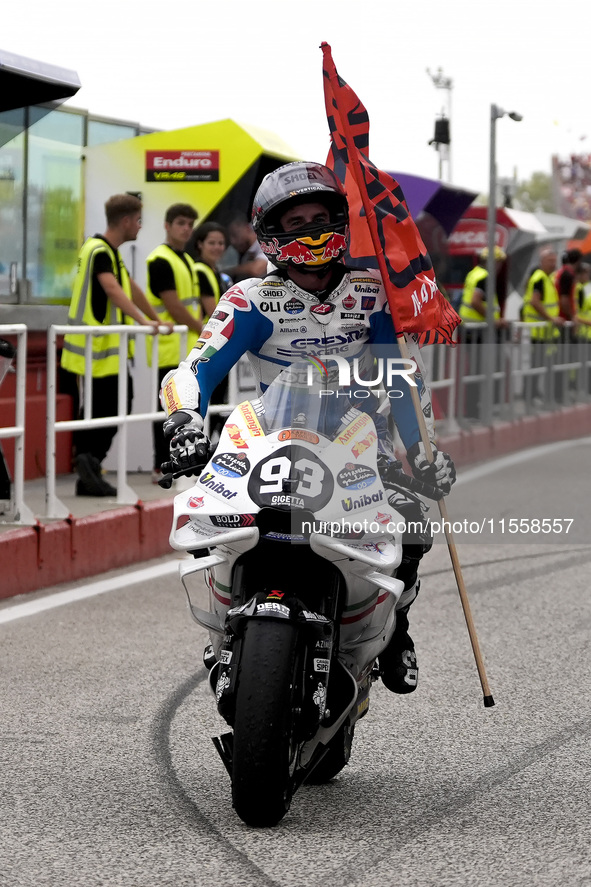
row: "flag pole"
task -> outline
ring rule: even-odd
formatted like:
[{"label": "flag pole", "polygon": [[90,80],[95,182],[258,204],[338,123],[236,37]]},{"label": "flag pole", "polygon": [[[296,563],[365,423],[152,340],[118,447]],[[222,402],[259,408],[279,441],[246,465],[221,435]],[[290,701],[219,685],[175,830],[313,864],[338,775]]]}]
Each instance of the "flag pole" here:
[{"label": "flag pole", "polygon": [[[402,358],[411,359],[405,334],[397,332],[401,325],[397,322],[397,309],[380,241],[375,213],[366,191],[364,177],[356,151],[350,149],[355,145],[346,115],[342,115],[337,101],[333,109],[339,118],[349,157],[349,164],[360,194],[375,253],[384,285],[396,333],[397,341]],[[455,542],[445,503],[442,498],[438,504],[454,573],[482,689],[484,707],[491,707],[495,704],[490,689],[473,619]],[[424,415],[421,407],[417,386],[410,386],[412,402],[414,407],[422,441],[428,461],[433,464],[434,456]],[[341,89],[328,43],[322,43],[321,48],[324,55],[328,54],[332,65],[329,75],[335,98]]]}]

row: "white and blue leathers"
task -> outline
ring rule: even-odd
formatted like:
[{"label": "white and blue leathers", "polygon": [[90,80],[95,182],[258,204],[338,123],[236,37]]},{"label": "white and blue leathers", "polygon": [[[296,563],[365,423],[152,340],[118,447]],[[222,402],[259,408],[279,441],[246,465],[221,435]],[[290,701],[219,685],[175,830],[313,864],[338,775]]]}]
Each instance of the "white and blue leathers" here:
[{"label": "white and blue leathers", "polygon": [[[332,277],[332,290],[320,300],[317,294],[301,289],[285,274],[274,272],[261,279],[248,279],[234,286],[224,294],[190,354],[163,382],[162,399],[168,413],[184,409],[194,410],[204,417],[213,391],[243,354],[247,354],[260,392],[264,391],[285,366],[309,357],[323,362],[332,356],[344,357],[351,365],[355,362],[358,379],[375,379],[375,358],[400,358],[394,327],[381,277],[377,271],[353,269],[339,264],[336,286]],[[406,450],[420,440],[420,432],[407,380],[401,375],[385,386],[393,396],[390,400],[392,415]],[[423,380],[423,363],[414,336],[407,336],[409,354],[418,366],[415,378],[429,434],[433,439],[433,424],[430,393]],[[374,414],[379,402],[373,395],[368,398],[354,400],[355,407]],[[377,416],[378,433],[386,424]],[[336,364],[328,360],[326,368],[336,370]]]}]

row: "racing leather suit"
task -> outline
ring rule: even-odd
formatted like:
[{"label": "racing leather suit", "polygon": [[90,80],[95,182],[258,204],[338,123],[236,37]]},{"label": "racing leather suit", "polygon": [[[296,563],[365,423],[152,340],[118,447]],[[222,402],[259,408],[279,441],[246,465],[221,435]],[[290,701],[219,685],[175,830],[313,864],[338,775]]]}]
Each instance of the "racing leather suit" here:
[{"label": "racing leather suit", "polygon": [[[163,381],[161,397],[168,414],[183,409],[195,410],[204,418],[212,392],[243,354],[247,353],[260,395],[286,365],[309,357],[323,362],[332,356],[344,357],[351,365],[355,361],[358,379],[376,379],[374,357],[401,359],[394,327],[381,277],[377,271],[353,269],[339,263],[337,276],[332,278],[330,291],[320,300],[317,294],[301,289],[284,273],[275,271],[260,279],[249,279],[236,284],[223,295],[195,346],[178,368],[167,375]],[[394,376],[384,387],[395,395],[390,401],[392,415],[406,450],[420,440],[420,432],[407,380],[402,376]],[[418,346],[412,336],[407,336],[409,352],[418,369],[414,376],[430,438],[434,439],[430,393],[423,380],[423,365]],[[374,414],[379,401],[373,394],[353,402],[358,409]],[[386,422],[379,416],[373,415],[380,439],[387,436]],[[336,363],[327,360],[327,370],[336,372]]]}]

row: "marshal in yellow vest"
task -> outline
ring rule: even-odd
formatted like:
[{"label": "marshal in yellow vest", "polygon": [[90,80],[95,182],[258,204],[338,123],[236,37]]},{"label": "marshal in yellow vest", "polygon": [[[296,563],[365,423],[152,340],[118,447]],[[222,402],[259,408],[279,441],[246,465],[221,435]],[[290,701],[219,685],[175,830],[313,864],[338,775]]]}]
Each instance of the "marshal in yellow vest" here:
[{"label": "marshal in yellow vest", "polygon": [[[195,262],[187,253],[183,253],[184,260],[168,244],[161,244],[147,257],[148,272],[151,263],[158,259],[164,259],[171,267],[173,273],[177,295],[184,307],[198,320],[202,320],[202,313],[197,273]],[[158,337],[158,367],[177,367],[191,350],[200,336],[190,329],[187,336],[187,348],[186,353],[181,354],[181,334],[174,334]],[[146,289],[146,295],[162,323],[176,323],[160,298],[152,292],[149,286],[149,272],[148,275],[148,285]],[[151,366],[153,336],[146,336],[148,365]]]},{"label": "marshal in yellow vest", "polygon": [[[93,272],[95,259],[101,253],[106,253],[110,258],[113,272],[130,300],[132,296],[129,274],[118,251],[114,249],[103,238],[91,237],[84,243],[78,258],[78,268],[73,287],[73,293],[68,316],[68,325],[102,326],[117,325],[128,322],[133,323],[131,318],[124,317],[121,311],[108,299],[106,315],[103,320],[99,320],[93,315],[92,300]],[[119,353],[120,335],[107,334],[92,336],[92,376],[96,378],[119,374]],[[63,368],[78,375],[85,375],[85,348],[86,336],[79,334],[65,334],[61,363]],[[128,353],[131,357],[133,344],[130,340]]]},{"label": "marshal in yellow vest", "polygon": [[[542,301],[544,308],[550,317],[557,317],[559,313],[559,297],[555,286],[550,276],[541,269],[537,269],[529,278],[524,297],[522,312],[523,321],[530,323],[544,323],[544,318],[540,316],[533,306],[532,301],[534,286],[538,281],[542,281],[543,291]],[[544,325],[531,329],[531,340],[536,341],[547,341],[559,337],[560,333],[556,327],[548,322]]]},{"label": "marshal in yellow vest", "polygon": [[[485,282],[489,271],[477,264],[468,274],[465,279],[463,293],[459,311],[460,316],[464,322],[482,322],[487,320],[471,305],[474,292],[477,288],[486,292],[486,286]],[[494,319],[500,319],[500,309],[497,297],[495,294],[494,303]]]}]

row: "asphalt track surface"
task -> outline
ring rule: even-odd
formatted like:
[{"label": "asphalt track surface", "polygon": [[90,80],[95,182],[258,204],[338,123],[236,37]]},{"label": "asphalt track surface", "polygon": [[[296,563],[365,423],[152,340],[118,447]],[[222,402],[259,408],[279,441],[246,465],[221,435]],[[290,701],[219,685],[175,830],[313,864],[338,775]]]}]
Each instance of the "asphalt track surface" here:
[{"label": "asphalt track surface", "polygon": [[200,658],[206,635],[189,619],[180,585],[172,573],[147,581],[145,572],[126,571],[120,588],[27,615],[13,609],[25,602],[53,603],[58,589],[4,602],[0,608],[1,707],[0,734],[0,887],[213,887],[284,887],[353,887],[473,885],[489,887],[591,886],[590,816],[591,778],[591,669],[589,651],[591,624],[591,546],[588,541],[589,441],[544,449],[482,477],[468,470],[447,503],[454,519],[573,518],[570,534],[463,536],[458,548],[495,705],[486,710],[446,547],[439,542],[424,561],[422,591],[412,611],[412,630],[420,660],[420,688],[410,697],[397,697],[376,683],[367,717],[358,724],[351,763],[331,785],[300,789],[285,820],[275,829],[250,830],[237,819],[231,807],[229,781],[210,739],[225,728],[216,715]]}]

